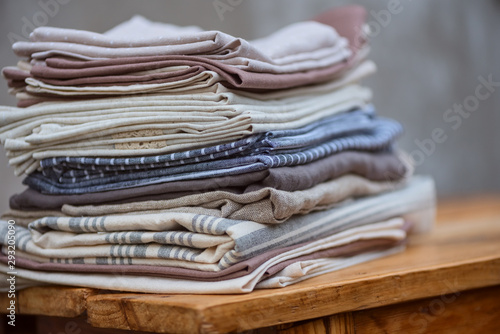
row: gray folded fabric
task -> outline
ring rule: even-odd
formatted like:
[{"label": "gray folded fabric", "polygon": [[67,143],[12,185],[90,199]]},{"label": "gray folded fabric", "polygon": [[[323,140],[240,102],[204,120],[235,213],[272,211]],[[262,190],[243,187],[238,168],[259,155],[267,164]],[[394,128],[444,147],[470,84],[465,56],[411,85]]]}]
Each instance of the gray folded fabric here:
[{"label": "gray folded fabric", "polygon": [[334,179],[349,173],[361,176],[367,179],[375,181],[397,181],[411,174],[411,170],[392,152],[377,153],[346,151],[307,164],[290,167],[280,167],[267,170],[231,176],[225,176],[213,178],[172,182],[137,187],[132,191],[125,189],[75,195],[54,195],[44,194],[32,189],[28,189],[22,193],[11,197],[10,202],[11,209],[22,210],[48,210],[59,209],[65,204],[74,205],[130,203],[151,200],[165,200],[178,198],[184,196],[213,191],[222,191],[240,194],[268,187],[279,190],[294,191],[307,189],[327,180]]},{"label": "gray folded fabric", "polygon": [[297,129],[276,130],[248,137],[234,142],[192,150],[163,155],[121,158],[69,157],[56,157],[40,161],[40,166],[44,175],[58,178],[62,176],[74,177],[87,176],[115,171],[120,172],[127,170],[139,170],[170,167],[197,163],[229,157],[259,153],[269,153],[284,150],[298,149],[311,146],[331,139],[358,133],[364,133],[373,130],[376,124],[374,120],[375,112],[373,106],[369,105],[364,109],[356,110],[326,118]]},{"label": "gray folded fabric", "polygon": [[388,149],[397,136],[402,132],[401,126],[394,121],[378,119],[372,133],[351,136],[334,139],[308,149],[295,152],[268,155],[260,154],[228,159],[224,159],[196,164],[192,164],[145,171],[133,171],[123,174],[108,176],[99,173],[93,177],[78,178],[59,178],[58,182],[37,172],[31,174],[22,182],[43,193],[56,194],[77,194],[124,188],[131,188],[143,185],[154,184],[166,182],[208,178],[227,175],[235,175],[278,167],[306,164],[344,150],[350,149],[376,151]]}]

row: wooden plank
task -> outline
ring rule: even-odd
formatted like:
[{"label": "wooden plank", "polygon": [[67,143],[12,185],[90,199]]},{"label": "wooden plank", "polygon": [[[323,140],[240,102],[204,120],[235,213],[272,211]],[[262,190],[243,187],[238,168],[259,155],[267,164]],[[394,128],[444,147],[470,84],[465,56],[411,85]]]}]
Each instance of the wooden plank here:
[{"label": "wooden plank", "polygon": [[455,293],[416,301],[356,312],[353,316],[357,333],[451,333],[500,333],[500,286]]},{"label": "wooden plank", "polygon": [[88,300],[88,315],[90,323],[95,326],[152,331],[163,333],[220,333],[253,329],[345,312],[382,306],[420,298],[452,293],[459,291],[500,284],[500,217],[496,204],[485,217],[485,207],[481,208],[481,220],[462,215],[455,223],[441,222],[431,234],[412,238],[408,249],[404,253],[317,277],[283,289],[256,291],[251,294],[222,296],[120,294],[91,296]]},{"label": "wooden plank", "polygon": [[[203,327],[202,320],[199,318],[202,307],[198,305],[211,296],[200,296],[199,300],[194,296],[187,296],[188,302],[184,305],[182,296],[178,296],[143,294],[110,294],[91,296],[87,301],[87,314],[93,314],[88,320],[91,325],[98,327],[132,330],[138,330],[165,333],[195,333],[199,331],[199,327]],[[175,303],[170,303],[171,298],[175,298]],[[165,305],[170,305],[166,309]]]},{"label": "wooden plank", "polygon": [[89,296],[97,294],[97,290],[85,288],[78,288],[54,286],[47,286],[45,287],[33,287],[22,290],[18,292],[18,305],[20,314],[41,314],[50,316],[69,317],[75,317],[82,314],[86,309],[86,301]]},{"label": "wooden plank", "polygon": [[329,323],[329,317],[305,321],[299,323],[295,323],[281,327],[275,328],[269,328],[263,331],[273,332],[277,334],[320,334],[331,334]]},{"label": "wooden plank", "polygon": [[151,334],[146,332],[127,331],[112,329],[95,328],[88,324],[84,316],[73,318],[55,317],[37,316],[34,322],[36,325],[36,329],[25,333],[36,334],[51,334],[49,333],[58,334]]},{"label": "wooden plank", "polygon": [[355,334],[355,325],[352,312],[348,312],[346,313],[342,313],[333,315],[328,318],[330,323],[331,333],[334,334]]},{"label": "wooden plank", "polygon": [[310,334],[355,334],[355,327],[352,312],[347,312],[321,318],[286,324],[258,329],[254,331],[241,332],[245,334]]}]

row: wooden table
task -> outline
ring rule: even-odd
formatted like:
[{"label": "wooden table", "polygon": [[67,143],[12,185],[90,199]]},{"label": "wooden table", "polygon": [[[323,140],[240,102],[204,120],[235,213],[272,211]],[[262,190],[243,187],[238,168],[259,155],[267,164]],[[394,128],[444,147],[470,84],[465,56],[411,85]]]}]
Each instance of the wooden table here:
[{"label": "wooden table", "polygon": [[[500,196],[482,196],[473,198],[443,201],[439,206],[437,224],[431,234],[411,237],[409,248],[403,253],[317,277],[283,289],[256,291],[250,294],[225,296],[209,295],[161,295],[108,292],[85,288],[59,287],[35,287],[17,293],[17,326],[14,332],[10,326],[2,328],[4,333],[51,333],[55,334],[132,333],[139,331],[166,333],[220,333],[233,332],[256,333],[441,333],[449,331],[456,333],[500,333]],[[0,310],[5,310],[8,300],[3,293],[0,299]]]}]

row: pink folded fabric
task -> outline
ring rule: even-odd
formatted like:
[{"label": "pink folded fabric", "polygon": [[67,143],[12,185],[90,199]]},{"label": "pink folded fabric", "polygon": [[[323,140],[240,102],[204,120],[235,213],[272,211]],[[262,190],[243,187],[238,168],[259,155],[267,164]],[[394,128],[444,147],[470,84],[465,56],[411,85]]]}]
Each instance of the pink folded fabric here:
[{"label": "pink folded fabric", "polygon": [[[31,70],[31,77],[52,85],[99,86],[142,84],[172,82],[191,77],[205,71],[213,71],[220,75],[223,84],[231,88],[262,92],[324,82],[339,77],[346,71],[356,65],[360,60],[360,52],[365,47],[366,41],[362,32],[362,27],[365,22],[366,12],[362,6],[347,6],[328,11],[315,18],[319,22],[333,27],[340,35],[348,40],[351,55],[343,61],[330,66],[300,72],[288,73],[262,73],[249,71],[200,55],[174,55],[118,58],[95,60],[70,60],[57,56],[47,57],[44,63],[36,62]],[[29,98],[19,102],[19,107],[25,107],[36,103],[48,101],[64,101],[79,100],[73,96],[65,97],[44,93],[38,93],[30,92]],[[6,67],[3,72],[4,76],[8,79],[18,80],[23,74]],[[138,74],[142,72],[170,68],[174,68],[180,66],[189,66],[189,69],[183,69],[166,72]],[[95,96],[86,94],[85,98],[95,98]]]}]

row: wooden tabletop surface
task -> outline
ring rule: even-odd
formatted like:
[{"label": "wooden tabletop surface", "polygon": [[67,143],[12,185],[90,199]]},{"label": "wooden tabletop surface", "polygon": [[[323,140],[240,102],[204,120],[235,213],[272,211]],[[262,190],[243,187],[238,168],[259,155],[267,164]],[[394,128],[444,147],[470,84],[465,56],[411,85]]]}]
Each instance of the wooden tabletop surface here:
[{"label": "wooden tabletop surface", "polygon": [[[240,331],[270,326],[344,312],[365,309],[433,296],[441,296],[475,288],[500,285],[500,196],[491,195],[441,201],[438,207],[437,225],[430,234],[412,236],[405,252],[310,279],[283,289],[260,290],[244,295],[185,295],[114,293],[85,288],[59,287],[35,287],[19,291],[17,295],[18,313],[70,317],[74,317],[86,313],[88,322],[96,327],[123,329],[169,333],[223,332]],[[0,297],[0,309],[4,311],[9,300],[3,293]]]}]

